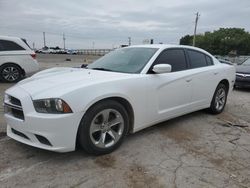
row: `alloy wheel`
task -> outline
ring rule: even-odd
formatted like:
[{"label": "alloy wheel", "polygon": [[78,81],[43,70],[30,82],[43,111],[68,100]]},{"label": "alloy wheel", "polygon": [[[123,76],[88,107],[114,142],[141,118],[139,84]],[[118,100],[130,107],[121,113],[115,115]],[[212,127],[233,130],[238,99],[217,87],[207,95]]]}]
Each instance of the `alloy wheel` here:
[{"label": "alloy wheel", "polygon": [[215,107],[218,111],[222,110],[225,104],[226,100],[226,92],[224,88],[220,88],[217,92],[216,94],[215,103]]},{"label": "alloy wheel", "polygon": [[103,148],[107,148],[112,146],[117,143],[122,136],[124,129],[124,120],[121,114],[117,110],[113,109],[104,109],[95,116],[92,121],[90,127],[90,137],[92,142],[96,147]]},{"label": "alloy wheel", "polygon": [[15,67],[11,66],[9,66],[5,67],[2,71],[2,77],[7,81],[12,82],[19,79],[20,75],[20,74],[19,70]]}]

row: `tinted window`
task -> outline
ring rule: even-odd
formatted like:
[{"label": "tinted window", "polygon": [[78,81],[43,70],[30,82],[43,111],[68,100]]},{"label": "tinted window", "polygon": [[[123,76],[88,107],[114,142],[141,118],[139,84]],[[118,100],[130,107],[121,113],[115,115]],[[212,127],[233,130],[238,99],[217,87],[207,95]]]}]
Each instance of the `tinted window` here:
[{"label": "tinted window", "polygon": [[24,48],[17,44],[11,41],[4,40],[0,40],[0,50],[3,51],[11,51],[20,50],[24,50]]},{"label": "tinted window", "polygon": [[4,49],[2,44],[0,40],[0,51],[4,51],[2,50]]},{"label": "tinted window", "polygon": [[196,68],[203,67],[207,66],[206,59],[204,54],[193,50],[188,50],[188,53],[189,55],[191,68]]},{"label": "tinted window", "polygon": [[163,51],[159,56],[157,59],[155,64],[170,64],[172,67],[172,72],[180,71],[183,70],[187,69],[187,66],[185,56],[184,50],[180,49],[168,49],[170,50]]},{"label": "tinted window", "polygon": [[206,55],[206,59],[207,65],[213,65],[213,61],[212,58]]}]

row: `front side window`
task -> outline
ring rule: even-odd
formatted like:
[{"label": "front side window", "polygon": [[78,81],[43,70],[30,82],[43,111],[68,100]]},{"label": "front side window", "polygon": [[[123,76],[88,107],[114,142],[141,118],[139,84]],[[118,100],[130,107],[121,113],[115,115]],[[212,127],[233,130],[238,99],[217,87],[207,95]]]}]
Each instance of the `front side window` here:
[{"label": "front side window", "polygon": [[189,55],[190,64],[191,68],[196,68],[203,67],[207,66],[207,62],[206,58],[204,54],[197,51],[191,50],[187,50]]},{"label": "front side window", "polygon": [[0,40],[0,51],[12,51],[25,50],[24,48],[14,42],[6,40]]},{"label": "front side window", "polygon": [[87,66],[88,69],[93,69],[98,70],[109,71],[127,73],[140,73],[141,71],[145,66],[158,49],[159,48],[142,48],[137,47],[131,48],[133,47],[129,48],[122,48],[114,51],[104,56],[93,63]]},{"label": "front side window", "polygon": [[168,64],[172,66],[172,71],[170,72],[173,72],[185,70],[187,69],[187,65],[185,55],[184,50],[180,49],[169,49],[164,51],[159,55],[159,56],[156,61],[154,65],[159,64]]}]

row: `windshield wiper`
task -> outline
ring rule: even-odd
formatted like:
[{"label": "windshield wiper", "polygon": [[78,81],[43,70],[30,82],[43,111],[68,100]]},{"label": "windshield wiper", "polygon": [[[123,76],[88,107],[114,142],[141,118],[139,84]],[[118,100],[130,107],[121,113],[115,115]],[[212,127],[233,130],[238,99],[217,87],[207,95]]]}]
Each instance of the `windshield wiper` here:
[{"label": "windshield wiper", "polygon": [[90,68],[94,70],[109,71],[113,71],[112,70],[104,68]]}]

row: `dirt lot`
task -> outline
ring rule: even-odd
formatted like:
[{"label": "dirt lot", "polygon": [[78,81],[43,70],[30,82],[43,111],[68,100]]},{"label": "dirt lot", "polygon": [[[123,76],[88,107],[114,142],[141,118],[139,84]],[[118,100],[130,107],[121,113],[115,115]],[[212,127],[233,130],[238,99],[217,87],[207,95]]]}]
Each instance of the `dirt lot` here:
[{"label": "dirt lot", "polygon": [[[6,125],[3,119],[3,111],[1,107],[0,112],[0,187],[116,187],[189,187],[193,188],[204,187],[240,187],[245,188],[250,187],[250,90],[236,90],[229,96],[227,106],[224,113],[214,116],[202,111],[197,112],[162,123],[127,137],[123,145],[116,151],[109,155],[97,157],[90,156],[79,150],[74,152],[62,154],[45,151],[24,145],[6,137],[5,131]],[[43,55],[37,58],[41,63],[42,68],[57,66],[79,66],[85,60],[91,62],[95,57],[88,58],[81,56],[75,56],[70,63],[65,61],[66,56],[49,56]],[[5,89],[12,85],[0,83],[0,87],[1,99]],[[48,62],[53,60],[53,64]]]}]

